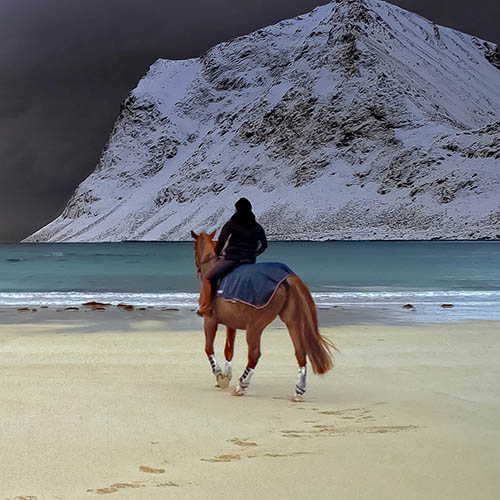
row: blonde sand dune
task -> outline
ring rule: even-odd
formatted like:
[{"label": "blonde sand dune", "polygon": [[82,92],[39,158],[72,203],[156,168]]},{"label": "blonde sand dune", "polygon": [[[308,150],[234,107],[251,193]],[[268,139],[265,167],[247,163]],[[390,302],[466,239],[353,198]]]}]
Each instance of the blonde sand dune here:
[{"label": "blonde sand dune", "polygon": [[[388,500],[393,499],[497,499],[500,489],[499,465],[500,379],[499,362],[500,322],[468,322],[459,324],[410,326],[351,326],[321,330],[339,346],[335,368],[322,378],[311,374],[304,403],[292,403],[288,398],[293,393],[296,365],[287,331],[276,327],[263,334],[263,354],[250,389],[244,398],[230,397],[231,388],[217,389],[205,356],[201,331],[165,331],[162,321],[136,321],[127,332],[82,333],[82,323],[62,322],[0,326],[1,425],[0,499],[89,499],[109,496],[114,499],[287,499],[291,498]],[[238,332],[233,384],[246,363],[246,342]],[[217,354],[221,358],[224,335],[218,335]]]}]

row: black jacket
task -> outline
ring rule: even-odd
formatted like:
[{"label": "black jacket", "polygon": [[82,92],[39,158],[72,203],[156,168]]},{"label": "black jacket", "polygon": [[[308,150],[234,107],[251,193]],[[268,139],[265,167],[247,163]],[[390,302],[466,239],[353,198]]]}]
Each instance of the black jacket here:
[{"label": "black jacket", "polygon": [[235,214],[223,227],[219,236],[215,249],[217,256],[223,254],[227,260],[235,260],[233,261],[248,260],[254,263],[257,256],[264,252],[268,245],[265,233],[263,229],[257,222],[243,221]]}]

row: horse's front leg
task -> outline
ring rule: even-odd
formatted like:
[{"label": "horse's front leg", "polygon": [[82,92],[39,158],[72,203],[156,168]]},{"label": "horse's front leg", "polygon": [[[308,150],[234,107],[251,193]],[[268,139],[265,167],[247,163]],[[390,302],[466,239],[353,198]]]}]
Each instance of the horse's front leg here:
[{"label": "horse's front leg", "polygon": [[217,330],[218,323],[209,317],[204,320],[205,347],[205,351],[208,358],[211,366],[212,372],[216,378],[223,373],[216,360],[214,352],[214,342]]},{"label": "horse's front leg", "polygon": [[218,386],[222,389],[224,389],[229,386],[230,381],[232,377],[232,361],[234,350],[234,343],[236,332],[236,330],[229,327],[227,327],[226,343],[224,351],[225,359],[225,363],[224,370],[215,374]]},{"label": "horse's front leg", "polygon": [[236,329],[227,326],[226,333],[226,341],[224,350],[225,360],[225,364],[223,374],[227,379],[227,386],[232,378],[232,361],[234,353],[234,346],[236,334]]},{"label": "horse's front leg", "polygon": [[233,391],[233,396],[243,396],[247,388],[248,388],[255,369],[261,354],[260,347],[260,341],[263,328],[258,329],[252,328],[247,330],[246,335],[248,347],[248,363],[241,377],[240,377],[238,386]]}]

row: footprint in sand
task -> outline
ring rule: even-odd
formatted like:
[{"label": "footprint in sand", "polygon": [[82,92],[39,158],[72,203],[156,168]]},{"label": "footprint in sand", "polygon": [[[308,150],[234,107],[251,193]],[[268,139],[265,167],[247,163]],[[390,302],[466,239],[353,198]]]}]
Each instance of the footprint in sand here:
[{"label": "footprint in sand", "polygon": [[[124,489],[134,489],[148,487],[178,487],[178,484],[170,481],[168,482],[152,483],[148,481],[148,484],[139,481],[135,481],[131,483],[124,483],[126,482],[110,484],[110,486],[97,489],[87,489],[86,491],[90,493],[93,492],[102,495],[114,493]],[[18,497],[23,500],[26,498],[26,500],[37,499],[34,497]]]},{"label": "footprint in sand", "polygon": [[356,422],[373,421],[376,419],[373,416],[369,415],[363,415],[365,416],[361,416],[357,418],[356,417]]},{"label": "footprint in sand", "polygon": [[282,436],[284,437],[297,438],[306,437],[304,436],[308,433],[307,431],[287,430],[282,430]]},{"label": "footprint in sand", "polygon": [[157,469],[146,466],[140,466],[139,469],[140,470],[143,472],[155,474],[160,474],[165,473],[165,469]]},{"label": "footprint in sand", "polygon": [[376,426],[363,428],[363,432],[370,433],[380,433],[397,432],[410,430],[414,430],[418,429],[418,426],[412,425],[406,425],[402,426]]},{"label": "footprint in sand", "polygon": [[[311,420],[304,421],[304,423],[312,424],[310,429],[285,429],[281,431],[282,437],[293,438],[305,438],[342,435],[359,433],[372,434],[381,434],[405,431],[409,431],[419,429],[414,425],[399,425],[387,426],[367,425],[367,424],[376,422],[372,410],[360,407],[334,410],[318,410],[319,415],[331,416],[338,420],[338,424],[333,425]],[[353,423],[350,425],[346,425],[348,420]],[[384,404],[383,401],[378,404]]]},{"label": "footprint in sand", "polygon": [[114,493],[122,489],[135,488],[145,487],[145,485],[141,483],[115,483],[107,487],[101,488],[95,490],[89,489],[85,490],[88,492],[94,492],[101,495]]},{"label": "footprint in sand", "polygon": [[349,409],[333,410],[329,410],[319,411],[320,414],[329,415],[344,415],[345,413],[358,412],[365,410],[366,409],[360,408],[347,408]]},{"label": "footprint in sand", "polygon": [[248,441],[249,438],[240,439],[236,437],[228,441],[238,446],[245,447],[250,447],[257,446],[257,443]]},{"label": "footprint in sand", "polygon": [[248,454],[244,456],[238,455],[221,455],[210,459],[206,459],[202,458],[201,461],[214,463],[227,462],[238,461],[243,459],[264,458],[284,458],[297,456],[304,455],[310,455],[315,453],[310,452],[306,452],[296,451],[298,452],[282,453],[276,453],[268,452],[257,454]]},{"label": "footprint in sand", "polygon": [[270,453],[268,452],[261,456],[267,457],[278,458],[282,458],[295,456],[306,455],[311,455],[315,453],[309,452],[301,452],[281,453]]},{"label": "footprint in sand", "polygon": [[241,456],[238,454],[227,454],[223,455],[220,455],[209,459],[203,458],[200,459],[201,461],[213,463],[230,462],[234,461],[241,460]]},{"label": "footprint in sand", "polygon": [[282,436],[289,438],[320,437],[325,435],[330,436],[365,433],[370,434],[375,433],[379,434],[415,430],[419,427],[414,425],[386,426],[371,426],[367,427],[357,426],[349,426],[343,427],[332,425],[323,425],[319,424],[313,426],[314,430],[282,430]]},{"label": "footprint in sand", "polygon": [[323,415],[332,415],[344,420],[355,420],[356,422],[369,421],[373,421],[375,420],[372,415],[372,411],[365,408],[347,408],[349,409],[333,410],[325,410],[317,412]]}]

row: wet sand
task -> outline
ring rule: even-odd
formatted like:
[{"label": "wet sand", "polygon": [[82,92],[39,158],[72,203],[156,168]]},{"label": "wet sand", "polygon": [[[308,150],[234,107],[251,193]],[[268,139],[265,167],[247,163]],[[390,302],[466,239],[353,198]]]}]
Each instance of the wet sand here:
[{"label": "wet sand", "polygon": [[[296,366],[287,331],[276,326],[264,332],[263,355],[247,395],[241,399],[230,396],[230,391],[217,389],[204,354],[202,331],[172,328],[176,313],[164,311],[164,316],[144,312],[68,311],[58,315],[47,311],[44,322],[37,312],[11,323],[0,324],[0,447],[0,498],[59,499],[123,498],[128,499],[200,498],[207,499],[284,498],[345,499],[497,499],[500,486],[498,471],[500,406],[500,322],[475,322],[410,326],[341,326],[322,330],[342,351],[336,355],[336,368],[323,378],[310,374],[305,403],[289,402],[295,381]],[[240,333],[236,343],[235,379],[245,367],[246,345]],[[221,361],[223,334],[216,343]]]}]

